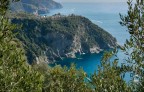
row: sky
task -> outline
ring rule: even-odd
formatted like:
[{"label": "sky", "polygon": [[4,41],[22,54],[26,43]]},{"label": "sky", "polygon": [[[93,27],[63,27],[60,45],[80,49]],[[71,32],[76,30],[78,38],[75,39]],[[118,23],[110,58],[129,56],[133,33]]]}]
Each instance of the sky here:
[{"label": "sky", "polygon": [[126,2],[128,0],[55,0],[53,1],[62,2]]}]

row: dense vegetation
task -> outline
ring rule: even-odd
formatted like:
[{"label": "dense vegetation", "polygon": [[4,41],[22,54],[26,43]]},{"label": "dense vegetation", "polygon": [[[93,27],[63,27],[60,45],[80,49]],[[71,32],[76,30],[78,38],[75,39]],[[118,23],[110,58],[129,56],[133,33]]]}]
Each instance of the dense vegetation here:
[{"label": "dense vegetation", "polygon": [[[32,61],[32,60],[39,56],[45,56],[47,57],[49,62],[51,61],[52,62],[63,57],[65,58],[74,56],[77,53],[92,53],[97,52],[97,53],[104,49],[104,50],[115,47],[117,45],[116,40],[113,36],[98,26],[94,24],[88,19],[84,17],[80,16],[72,15],[66,16],[58,14],[55,15],[50,17],[35,17],[35,16],[32,18],[28,17],[28,16],[24,18],[17,15],[17,18],[13,18],[12,21],[13,23],[22,24],[22,31],[18,31],[19,33],[19,35],[17,35],[17,38],[21,40],[27,52],[28,59],[31,63]],[[94,49],[92,52],[91,48],[95,48]]]},{"label": "dense vegetation", "polygon": [[[143,25],[144,24],[143,19],[143,13],[144,5],[143,0],[137,0],[135,5],[133,5],[131,0],[128,0],[128,7],[129,5],[128,15],[124,16],[121,15],[122,22],[120,22],[122,25],[127,27],[129,32],[131,35],[130,39],[128,40],[127,41],[123,48],[121,48],[126,54],[128,57],[125,62],[130,63],[120,66],[122,67],[118,67],[117,64],[119,60],[117,59],[114,60],[113,63],[110,63],[109,58],[114,55],[118,51],[109,52],[105,53],[105,54],[101,62],[101,66],[99,66],[99,69],[97,75],[96,73],[90,76],[90,78],[87,76],[85,72],[81,70],[77,70],[73,64],[69,69],[65,67],[63,68],[59,66],[52,68],[49,67],[44,63],[37,64],[29,66],[26,62],[25,56],[20,41],[15,38],[15,33],[14,35],[12,31],[16,29],[18,25],[11,24],[9,20],[5,17],[6,10],[8,9],[9,1],[10,0],[1,0],[0,3],[0,11],[1,9],[0,16],[0,91],[3,92],[59,92],[113,92],[143,92],[144,90],[143,68],[144,68],[143,64],[144,56],[143,36],[144,32]],[[123,75],[128,71],[133,73],[132,80],[127,85],[123,79]],[[139,77],[137,78],[135,80],[135,77]],[[131,50],[130,52],[127,50]]]},{"label": "dense vegetation", "polygon": [[33,70],[32,67],[27,64],[27,61],[25,56],[24,51],[22,48],[22,46],[18,40],[14,38],[15,34],[14,35],[12,31],[14,31],[17,27],[17,25],[11,24],[9,20],[10,19],[5,18],[5,14],[7,9],[8,9],[9,1],[1,0],[0,3],[0,10],[4,10],[0,12],[0,91],[3,92],[9,91],[12,92],[18,92],[35,91],[41,91],[42,89],[43,76],[39,73],[38,72]]}]

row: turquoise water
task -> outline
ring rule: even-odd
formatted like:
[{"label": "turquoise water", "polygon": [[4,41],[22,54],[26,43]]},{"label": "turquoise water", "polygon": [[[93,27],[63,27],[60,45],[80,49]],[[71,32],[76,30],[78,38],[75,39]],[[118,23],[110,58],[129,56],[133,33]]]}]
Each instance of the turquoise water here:
[{"label": "turquoise water", "polygon": [[[120,45],[122,45],[124,44],[126,39],[129,38],[128,32],[126,32],[126,28],[122,27],[119,23],[120,19],[119,17],[119,13],[126,14],[127,10],[127,6],[126,3],[61,3],[63,4],[63,8],[62,9],[52,10],[50,14],[48,14],[48,16],[53,15],[57,13],[60,13],[66,15],[73,14],[80,15],[84,16],[88,18],[94,23],[98,25],[113,35],[117,40]],[[61,64],[59,65],[65,66],[65,65],[69,67],[71,63],[75,63],[77,66],[77,68],[83,68],[85,72],[89,73],[87,74],[92,74],[97,70],[97,66],[100,65],[100,61],[103,55],[103,52],[102,52],[98,54],[89,54],[83,55],[76,59],[65,59],[56,63],[57,64]],[[124,58],[121,58],[125,56],[124,55],[119,49],[118,56],[118,58],[119,56],[121,61],[120,64]]]}]

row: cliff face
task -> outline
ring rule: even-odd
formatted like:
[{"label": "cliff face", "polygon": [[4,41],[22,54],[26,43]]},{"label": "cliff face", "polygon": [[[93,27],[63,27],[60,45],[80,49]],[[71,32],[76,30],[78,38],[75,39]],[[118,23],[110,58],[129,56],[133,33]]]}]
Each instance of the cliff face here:
[{"label": "cliff face", "polygon": [[33,13],[38,14],[36,13],[40,14],[44,14],[49,12],[49,10],[53,9],[62,8],[62,5],[52,0],[22,0],[18,2],[13,2],[11,5],[11,10],[14,11],[19,12],[20,11],[24,12]]},{"label": "cliff face", "polygon": [[61,59],[61,58],[65,57],[69,57],[74,58],[76,53],[82,54],[83,53],[98,53],[103,50],[115,47],[117,45],[116,43],[116,39],[110,34],[98,26],[94,24],[86,18],[79,16],[72,15],[68,16],[57,15],[50,17],[46,18],[32,19],[13,19],[13,21],[14,23],[23,24],[23,31],[20,31],[20,34],[16,37],[19,38],[21,40],[27,52],[28,59],[31,61],[37,57],[41,56],[45,56],[47,57],[46,61],[52,62],[55,60]]}]

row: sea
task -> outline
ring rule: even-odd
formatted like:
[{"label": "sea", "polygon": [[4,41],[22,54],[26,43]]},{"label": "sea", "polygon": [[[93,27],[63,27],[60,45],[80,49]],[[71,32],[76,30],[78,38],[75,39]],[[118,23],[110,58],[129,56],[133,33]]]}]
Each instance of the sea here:
[{"label": "sea", "polygon": [[[121,21],[119,14],[126,15],[127,13],[128,8],[126,2],[120,2],[116,3],[112,2],[107,3],[103,2],[104,3],[62,3],[63,7],[64,8],[52,10],[46,15],[49,16],[59,13],[63,15],[68,15],[72,14],[79,15],[83,16],[89,19],[94,23],[102,28],[114,36],[117,40],[119,45],[124,45],[126,39],[129,39],[129,35],[127,30],[126,27],[121,26],[119,22]],[[102,64],[100,62],[102,58],[104,52],[101,52],[97,54],[88,54],[82,55],[77,58],[70,58],[64,59],[60,61],[58,61],[54,64],[53,64],[50,66],[58,65],[70,67],[71,63],[75,63],[77,68],[81,68],[89,75],[94,74],[92,73],[97,72],[98,68],[98,65]],[[124,63],[124,59],[126,58],[123,52],[119,49],[117,55],[119,59],[119,65],[122,63]],[[129,80],[130,79],[129,77],[125,77],[125,80]],[[128,76],[129,72],[127,75]]]}]

